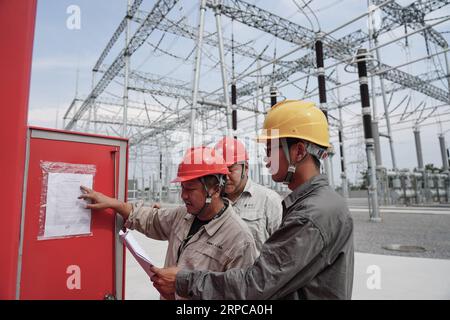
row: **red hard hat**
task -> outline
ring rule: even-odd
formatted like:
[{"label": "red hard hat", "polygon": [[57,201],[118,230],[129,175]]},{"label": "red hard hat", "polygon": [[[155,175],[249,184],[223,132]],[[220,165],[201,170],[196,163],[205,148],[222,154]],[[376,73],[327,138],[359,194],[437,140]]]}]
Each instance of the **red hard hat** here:
[{"label": "red hard hat", "polygon": [[216,153],[214,149],[203,146],[199,147],[195,147],[188,149],[181,163],[179,164],[177,178],[170,182],[183,182],[199,178],[204,176],[218,174],[223,174],[225,175],[229,173],[227,166],[221,156]]},{"label": "red hard hat", "polygon": [[221,154],[224,159],[227,166],[230,166],[236,163],[241,162],[248,161],[249,159],[248,155],[244,146],[239,140],[232,138],[234,137],[224,136],[215,146],[215,148],[219,154]]}]

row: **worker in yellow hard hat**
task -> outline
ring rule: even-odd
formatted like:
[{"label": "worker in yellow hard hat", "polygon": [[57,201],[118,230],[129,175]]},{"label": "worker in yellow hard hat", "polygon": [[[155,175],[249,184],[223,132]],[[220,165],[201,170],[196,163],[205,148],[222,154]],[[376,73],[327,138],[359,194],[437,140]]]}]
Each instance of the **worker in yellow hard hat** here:
[{"label": "worker in yellow hard hat", "polygon": [[[327,149],[330,147],[327,121],[323,113],[311,102],[301,102],[293,100],[288,100],[278,104],[272,108],[265,120],[262,134],[257,137],[259,142],[266,143],[267,163],[266,165],[272,174],[272,179],[276,182],[282,182],[288,185],[292,185],[297,183],[293,179],[299,165],[306,166],[314,166],[316,170],[309,168],[311,170],[298,170],[307,175],[313,174],[320,169],[320,160],[327,158]],[[282,150],[284,155],[277,164],[276,168],[271,168],[272,160],[272,149]],[[297,174],[297,180],[302,178]],[[274,155],[278,155],[277,151]],[[294,146],[298,148],[291,148]]]},{"label": "worker in yellow hard hat", "polygon": [[262,246],[259,258],[249,267],[231,270],[221,273],[187,270],[178,268],[152,269],[157,274],[152,279],[156,288],[161,292],[169,293],[174,292],[181,296],[187,296],[197,299],[351,299],[354,267],[353,222],[344,199],[328,185],[328,178],[320,172],[320,161],[325,157],[329,143],[328,125],[325,115],[311,102],[287,100],[273,106],[266,116],[262,133],[257,140],[267,144],[267,165],[275,182],[285,182],[292,191],[283,201],[283,219],[280,226]]}]

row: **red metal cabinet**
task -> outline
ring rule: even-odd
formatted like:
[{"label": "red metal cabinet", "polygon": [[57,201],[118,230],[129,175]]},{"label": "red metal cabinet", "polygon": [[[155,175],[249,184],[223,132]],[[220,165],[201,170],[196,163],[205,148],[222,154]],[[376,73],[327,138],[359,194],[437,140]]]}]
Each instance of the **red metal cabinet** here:
[{"label": "red metal cabinet", "polygon": [[[41,196],[43,185],[43,173],[40,165],[41,161],[58,162],[74,164],[88,164],[97,166],[92,188],[110,196],[125,200],[126,190],[127,140],[123,139],[43,129],[31,127],[28,132],[24,185],[26,186],[23,198],[16,290],[16,298],[21,299],[104,299],[106,295],[120,299],[124,299],[124,249],[118,238],[117,232],[123,226],[120,217],[110,210],[93,211],[91,215],[91,235],[42,240],[38,239]],[[75,289],[67,285],[68,278],[75,273],[74,268],[78,268],[79,286]]]}]

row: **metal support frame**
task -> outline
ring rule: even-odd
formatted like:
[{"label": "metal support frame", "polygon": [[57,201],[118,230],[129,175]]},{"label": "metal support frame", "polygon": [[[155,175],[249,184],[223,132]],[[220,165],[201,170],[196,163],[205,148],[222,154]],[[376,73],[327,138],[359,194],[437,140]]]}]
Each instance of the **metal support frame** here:
[{"label": "metal support frame", "polygon": [[[128,47],[128,54],[131,55],[144,43],[151,33],[155,30],[158,25],[176,4],[179,0],[158,0],[155,4],[152,10],[145,19],[131,38]],[[76,112],[70,121],[66,125],[65,129],[69,130],[73,129],[75,124],[83,115],[95,101],[95,100],[106,88],[117,75],[125,66],[126,55],[125,54],[125,50],[122,50],[115,59],[103,76],[98,82],[87,98]],[[66,114],[67,116],[71,109],[69,108]]]},{"label": "metal support frame", "polygon": [[[390,148],[392,166],[394,170],[398,170],[396,161],[394,145],[391,126],[387,98],[386,99],[385,83],[383,77],[379,76],[380,85],[383,104],[386,123],[387,128],[387,132]],[[380,52],[378,46],[378,41],[376,37],[374,40],[375,41],[376,51],[376,59],[381,62],[381,57]]]},{"label": "metal support frame", "polygon": [[449,195],[450,189],[450,182],[449,178],[450,178],[449,164],[449,160],[448,156],[447,151],[444,134],[440,133],[438,139],[439,137],[439,142],[443,167],[443,173],[447,175],[446,191],[447,197],[447,202],[450,202],[450,193]]},{"label": "metal support frame", "polygon": [[[372,129],[374,141],[375,156],[376,162],[377,171],[381,170],[382,166],[381,150],[380,145],[380,140],[378,124],[378,115],[377,100],[375,86],[375,77],[370,77],[371,84],[372,112],[373,116],[372,123]],[[370,1],[368,1],[369,6],[368,9],[368,24],[369,38],[368,36],[369,51],[371,51],[373,47],[373,40],[374,42],[373,36],[374,32],[373,27],[374,23],[373,22],[373,8],[370,4]]]},{"label": "metal support frame", "polygon": [[236,84],[233,82],[231,86],[231,98],[232,118],[232,134],[235,138],[237,134],[237,109],[237,93]]},{"label": "metal support frame", "polygon": [[[261,30],[289,42],[300,45],[290,52],[279,57],[278,59],[284,58],[285,56],[314,43],[315,39],[315,35],[313,31],[292,22],[286,19],[272,13],[240,0],[229,0],[221,6],[222,14],[250,26]],[[324,57],[344,61],[352,55],[354,50],[368,40],[367,35],[363,33],[359,30],[355,32],[336,40],[330,37],[331,34],[349,24],[369,14],[366,13],[327,33],[323,39],[327,45],[324,51]],[[419,78],[408,73],[395,69],[383,64],[379,67],[387,71],[380,76],[388,80],[402,85],[417,91],[441,101],[447,100],[443,90],[428,83],[423,81]],[[311,67],[311,55],[307,54],[296,62],[291,69],[280,69],[276,76],[277,80],[287,80],[291,74],[300,70],[304,70]],[[254,82],[243,86],[239,93],[240,96],[252,94],[257,88]],[[373,9],[383,8],[393,1],[377,1],[383,3],[377,4]],[[208,0],[207,5],[212,6],[212,0]],[[424,30],[429,29],[429,25]]]},{"label": "metal support frame", "polygon": [[[328,111],[326,91],[325,75],[324,68],[324,61],[323,44],[322,39],[323,35],[320,33],[318,33],[315,43],[315,47],[317,70],[317,75],[319,92],[319,96],[320,108],[324,114],[328,123]],[[333,177],[331,165],[331,157],[327,157],[324,161],[325,172],[328,178],[329,185],[334,188]]]},{"label": "metal support frame", "polygon": [[[338,130],[339,146],[340,153],[341,173],[341,183],[342,193],[343,197],[347,198],[349,197],[348,188],[348,183],[346,171],[345,158],[345,148],[343,124],[342,112],[340,88],[337,88],[336,91],[337,100],[339,115],[339,126]],[[336,68],[336,78],[339,80],[338,70]]]},{"label": "metal support frame", "polygon": [[133,0],[128,0],[127,8],[127,12],[125,20],[125,39],[124,58],[125,62],[124,71],[124,83],[123,106],[123,120],[122,133],[122,137],[126,137],[127,135],[128,106],[129,82],[130,65],[131,55],[128,49],[129,44],[130,24],[131,20],[129,15],[132,3],[130,2]]},{"label": "metal support frame", "polygon": [[224,100],[226,107],[227,130],[227,134],[231,136],[232,126],[232,115],[230,101],[228,91],[228,85],[226,69],[226,64],[224,54],[224,49],[222,32],[221,17],[221,10],[220,1],[216,0],[215,3],[214,9],[216,24],[217,36],[219,47],[218,46],[219,51],[219,55],[220,61],[222,82],[223,88]]},{"label": "metal support frame", "polygon": [[202,48],[203,40],[204,26],[206,7],[206,0],[200,0],[200,11],[198,32],[197,39],[197,47],[195,60],[194,75],[193,88],[192,95],[191,118],[190,128],[191,142],[192,148],[195,144],[195,125],[197,104],[199,87],[200,70],[201,64]]},{"label": "metal support frame", "polygon": [[367,49],[358,49],[356,57],[359,78],[361,99],[363,124],[364,128],[364,136],[365,140],[368,169],[367,174],[369,182],[368,190],[369,192],[369,210],[370,220],[376,222],[381,222],[380,212],[379,208],[377,188],[374,147],[374,142],[371,123],[372,124],[370,104],[370,99],[367,76]]},{"label": "metal support frame", "polygon": [[[448,156],[445,143],[445,138],[443,134],[444,133],[441,134],[442,138],[440,138],[441,144],[441,152],[443,160],[444,166],[444,170],[447,174],[447,201],[449,204],[450,200],[450,173],[448,161]],[[444,55],[447,79],[447,86],[449,98],[449,102],[450,100],[450,66],[448,61],[447,52]],[[447,44],[446,49],[448,49],[448,45]]]},{"label": "metal support frame", "polygon": [[[288,80],[290,75],[295,72],[308,72],[308,76],[313,75],[314,61],[314,52],[310,52],[294,61],[282,60],[287,54],[271,61],[270,57],[257,54],[248,43],[237,45],[236,50],[247,57],[257,57],[271,64],[277,64],[281,67],[271,74],[257,78],[257,82],[251,82],[243,86],[239,85],[239,93],[236,89],[236,82],[247,75],[232,76],[231,84],[231,104],[228,97],[224,50],[230,47],[229,41],[222,36],[221,15],[225,15],[242,23],[258,29],[300,46],[304,46],[304,50],[310,50],[317,36],[314,32],[268,12],[240,0],[219,1],[215,0],[199,0],[200,6],[200,20],[198,29],[192,28],[188,30],[182,21],[177,25],[165,16],[176,1],[158,1],[154,8],[159,7],[158,11],[148,14],[148,18],[135,16],[142,13],[138,8],[142,0],[129,0],[127,14],[105,50],[107,54],[119,35],[128,29],[128,25],[131,19],[146,25],[141,34],[132,38],[130,43],[133,53],[139,44],[148,34],[154,28],[197,40],[197,55],[195,60],[193,88],[188,87],[188,82],[184,83],[188,97],[180,93],[182,89],[172,87],[168,91],[155,90],[140,86],[133,86],[133,72],[129,67],[126,49],[123,53],[124,71],[117,73],[116,69],[120,68],[121,61],[116,61],[109,67],[94,88],[94,73],[92,93],[78,109],[74,104],[72,111],[74,115],[71,121],[75,127],[77,121],[86,121],[86,115],[81,119],[84,109],[89,110],[88,125],[92,124],[92,110],[95,128],[104,119],[96,120],[97,102],[101,93],[112,77],[120,76],[124,77],[123,116],[123,136],[127,127],[135,126],[154,130],[135,132],[132,142],[140,143],[156,134],[178,127],[183,123],[189,123],[189,116],[187,112],[192,96],[191,115],[191,143],[194,144],[195,124],[199,115],[207,116],[211,109],[221,108],[227,115],[227,128],[235,136],[237,128],[237,96],[247,95],[261,89],[262,94],[252,98],[258,101],[258,96],[267,96],[267,80],[271,82],[275,90],[270,89],[270,98],[272,106],[276,101],[276,90],[286,85],[278,82]],[[379,47],[386,46],[386,42],[378,46],[377,36],[386,31],[386,26],[390,25],[391,30],[399,24],[395,21],[394,14],[400,14],[392,10],[396,5],[394,0],[392,6],[386,1],[370,0],[382,5],[370,8],[366,14],[369,18],[371,31],[367,34],[359,30],[339,39],[333,39],[330,35],[343,26],[337,28],[324,35],[322,53],[323,59],[330,58],[337,60],[339,64],[351,55],[354,48],[369,40],[370,51],[374,51],[376,58],[380,61]],[[448,91],[431,85],[431,81],[420,76],[413,76],[399,70],[400,66],[391,67],[381,64],[372,76],[372,86],[373,122],[382,121],[382,117],[378,118],[375,94],[382,96],[387,128],[387,135],[382,133],[380,135],[389,139],[393,169],[398,171],[395,157],[394,146],[386,96],[391,90],[384,85],[386,79],[394,82],[393,91],[402,90],[398,88],[411,88],[435,99],[449,101]],[[156,95],[160,94],[178,98],[188,104],[185,108],[170,117],[164,118],[158,126],[148,123],[135,121],[128,119],[127,110],[134,101],[128,101],[128,93],[129,89]],[[199,90],[202,46],[216,44],[219,50],[222,84],[224,92],[224,103],[214,99],[209,100],[217,90],[211,93],[202,94]],[[321,71],[318,65],[319,96],[322,108],[324,104],[327,113],[334,108],[326,108],[325,80],[339,84],[338,79],[323,66]],[[450,0],[418,0],[401,12],[418,12],[416,8],[423,8],[427,14]],[[217,30],[217,34],[205,32],[204,27],[205,21],[206,7],[214,8]],[[414,27],[408,24],[416,33],[425,35],[434,25],[423,25],[419,15],[413,15],[408,23],[416,23]],[[380,7],[391,17],[385,18],[379,31],[374,28],[371,9],[375,10]],[[341,157],[341,177],[347,178],[345,173],[344,138],[342,122],[339,126]],[[378,169],[381,165],[381,157],[377,140],[377,128],[373,128],[372,133],[375,145],[375,157]],[[115,124],[120,131],[120,113],[114,120],[104,122],[108,124]],[[379,77],[381,85],[380,92],[376,92],[374,83],[375,75]],[[339,117],[342,117],[342,108],[345,104],[345,100],[338,101]],[[94,69],[99,69],[101,63],[106,56],[104,51]],[[240,110],[245,108],[243,98],[239,106]],[[199,104],[211,106],[198,109]],[[149,16],[153,16],[154,23],[150,24]],[[255,123],[258,123],[258,115],[255,111]],[[446,77],[450,88],[450,76]],[[449,75],[446,52],[447,75]],[[347,25],[361,17],[345,23]],[[213,98],[223,98],[216,94]],[[335,123],[330,117],[331,125]],[[133,8],[129,7],[133,1]],[[409,18],[403,15],[403,19]],[[293,83],[299,79],[290,81]],[[432,42],[431,36],[427,35]],[[328,67],[333,66],[327,63]],[[86,108],[86,103],[90,105]]]},{"label": "metal support frame", "polygon": [[415,125],[413,129],[414,136],[415,140],[416,152],[418,164],[418,169],[422,174],[423,183],[424,195],[425,202],[429,202],[433,200],[431,199],[430,198],[430,193],[428,180],[425,168],[424,169],[423,155],[421,141],[420,130],[418,126],[419,125]]}]

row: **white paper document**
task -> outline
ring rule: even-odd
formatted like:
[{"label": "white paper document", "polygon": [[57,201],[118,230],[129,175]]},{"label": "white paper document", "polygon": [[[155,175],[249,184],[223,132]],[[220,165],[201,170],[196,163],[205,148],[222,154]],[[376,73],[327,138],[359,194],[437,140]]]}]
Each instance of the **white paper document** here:
[{"label": "white paper document", "polygon": [[92,188],[93,182],[93,174],[59,173],[49,173],[48,177],[46,201],[45,224],[43,238],[62,237],[89,234],[91,233],[91,210],[86,208],[86,201],[77,198],[81,195],[80,185]]},{"label": "white paper document", "polygon": [[149,258],[143,249],[129,231],[124,232],[120,229],[119,234],[120,238],[144,270],[150,277],[155,274],[149,268],[154,265],[151,263]]}]

